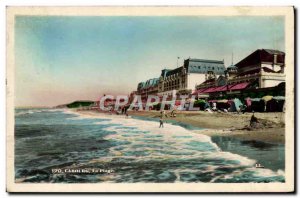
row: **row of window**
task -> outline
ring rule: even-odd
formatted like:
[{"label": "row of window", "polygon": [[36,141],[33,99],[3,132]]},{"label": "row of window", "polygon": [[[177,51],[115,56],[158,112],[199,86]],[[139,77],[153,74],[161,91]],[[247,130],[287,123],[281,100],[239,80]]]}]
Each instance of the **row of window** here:
[{"label": "row of window", "polygon": [[[166,87],[170,86],[179,85],[180,81],[178,78],[176,81],[169,82],[165,82],[164,85]],[[184,80],[180,82],[183,84],[186,82]]]},{"label": "row of window", "polygon": [[207,69],[211,70],[210,69],[214,70],[215,68],[219,71],[224,71],[224,68],[222,67],[206,66],[191,66],[195,68],[201,69],[201,68],[205,70]]},{"label": "row of window", "polygon": [[181,86],[178,85],[174,86],[170,86],[164,87],[164,90],[162,91],[168,91],[176,89],[184,88],[185,86],[186,85],[179,87]]}]

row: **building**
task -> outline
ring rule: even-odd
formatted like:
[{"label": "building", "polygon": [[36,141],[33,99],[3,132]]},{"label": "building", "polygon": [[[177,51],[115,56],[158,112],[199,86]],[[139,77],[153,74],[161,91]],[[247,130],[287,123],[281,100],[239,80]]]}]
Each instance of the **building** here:
[{"label": "building", "polygon": [[141,95],[142,100],[146,100],[149,94],[150,95],[157,95],[158,91],[158,85],[159,79],[157,78],[153,78],[144,82],[140,82],[138,85],[137,90],[135,93],[137,95]]},{"label": "building", "polygon": [[258,80],[259,84],[259,88],[264,88],[277,86],[280,82],[285,82],[285,76],[284,72],[285,62],[285,53],[277,50],[265,49],[259,49],[254,52],[239,62],[235,65],[238,69],[238,74],[231,83],[240,82],[254,80]]},{"label": "building", "polygon": [[210,96],[215,95],[213,96],[228,94],[236,94],[240,92],[245,89],[260,89],[273,87],[277,86],[281,83],[285,82],[285,76],[284,72],[285,62],[285,53],[277,50],[263,49],[259,49],[254,52],[234,65],[229,66],[226,71],[224,76],[220,76],[214,79],[209,79],[201,84],[196,86],[196,91],[192,94],[205,95],[209,94]]},{"label": "building", "polygon": [[193,92],[197,84],[200,84],[207,80],[212,79],[216,79],[220,75],[224,74],[225,68],[224,61],[211,60],[197,59],[193,59],[189,58],[189,59],[184,60],[184,65],[173,70],[167,69],[162,70],[161,74],[159,78],[158,89],[158,95],[170,95],[174,93],[174,90],[178,94],[189,94]]}]

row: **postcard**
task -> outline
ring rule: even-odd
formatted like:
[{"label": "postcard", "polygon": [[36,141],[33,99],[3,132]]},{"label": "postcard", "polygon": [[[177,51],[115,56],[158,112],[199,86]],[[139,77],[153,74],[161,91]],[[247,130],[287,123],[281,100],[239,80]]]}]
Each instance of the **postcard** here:
[{"label": "postcard", "polygon": [[142,192],[174,193],[179,192],[191,193],[254,192],[294,192],[295,165],[294,148],[294,7],[121,7],[11,7],[7,8],[7,192],[100,192],[104,193],[119,192],[135,193]]}]

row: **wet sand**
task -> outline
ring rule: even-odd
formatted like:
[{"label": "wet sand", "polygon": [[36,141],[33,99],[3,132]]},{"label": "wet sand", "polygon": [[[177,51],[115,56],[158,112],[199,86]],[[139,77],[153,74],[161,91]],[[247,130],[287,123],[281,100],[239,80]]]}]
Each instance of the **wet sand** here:
[{"label": "wet sand", "polygon": [[[243,140],[250,140],[266,142],[271,143],[276,143],[285,144],[285,129],[283,120],[284,113],[280,112],[264,113],[255,113],[255,115],[263,126],[258,129],[250,129],[246,127],[250,125],[249,124],[252,113],[239,114],[235,113],[219,113],[217,112],[211,113],[200,111],[195,112],[189,111],[181,111],[176,113],[176,117],[171,117],[169,116],[163,119],[167,122],[173,120],[184,124],[188,124],[197,127],[205,129],[201,130],[193,130],[193,132],[198,133],[204,134],[210,136],[225,136],[237,138]],[[160,111],[128,111],[129,116],[139,116],[158,119],[160,115]],[[93,111],[77,111],[79,113],[91,116],[96,116],[101,112]],[[166,114],[168,115],[171,113],[167,111]],[[116,116],[115,114],[110,116]]]},{"label": "wet sand", "polygon": [[[211,136],[228,136],[238,138],[242,140],[251,140],[267,142],[272,143],[278,143],[285,144],[285,129],[283,120],[284,113],[280,112],[264,113],[255,113],[255,115],[258,119],[260,123],[264,123],[262,128],[250,130],[248,128],[252,114],[252,113],[239,114],[235,113],[219,113],[217,112],[211,113],[199,111],[197,112],[190,112],[177,112],[175,118],[171,117],[164,118],[166,121],[170,120],[174,120],[179,122],[192,125],[196,127],[205,128],[204,130],[195,130],[196,133],[200,133],[205,134]],[[131,111],[128,115],[142,116],[155,118],[160,116],[160,112],[154,111],[149,112],[143,111],[139,112],[135,111]]]}]

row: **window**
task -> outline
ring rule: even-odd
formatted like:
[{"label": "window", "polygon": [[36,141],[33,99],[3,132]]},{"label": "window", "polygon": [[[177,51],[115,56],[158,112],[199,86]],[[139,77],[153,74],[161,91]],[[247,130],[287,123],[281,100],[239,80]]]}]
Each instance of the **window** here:
[{"label": "window", "polygon": [[198,69],[201,69],[201,66],[198,66]]}]

